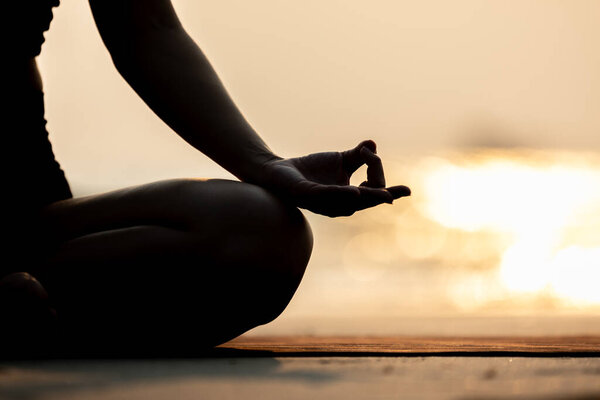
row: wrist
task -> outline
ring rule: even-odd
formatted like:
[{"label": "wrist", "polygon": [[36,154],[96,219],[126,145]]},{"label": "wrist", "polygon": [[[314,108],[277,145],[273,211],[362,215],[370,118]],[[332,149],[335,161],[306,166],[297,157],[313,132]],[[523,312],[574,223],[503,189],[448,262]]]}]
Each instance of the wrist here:
[{"label": "wrist", "polygon": [[269,166],[276,162],[284,159],[269,150],[265,151],[256,152],[243,170],[239,177],[241,181],[261,186],[266,186],[269,179]]}]

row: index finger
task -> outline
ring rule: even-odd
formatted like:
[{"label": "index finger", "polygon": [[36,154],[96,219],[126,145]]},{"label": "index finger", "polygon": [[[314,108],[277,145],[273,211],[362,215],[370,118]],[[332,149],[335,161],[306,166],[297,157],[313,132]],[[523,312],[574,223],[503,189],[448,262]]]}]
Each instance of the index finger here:
[{"label": "index finger", "polygon": [[397,198],[411,196],[411,190],[409,187],[402,185],[397,185],[399,186],[394,186],[386,188],[387,191],[392,195],[394,199],[399,199]]},{"label": "index finger", "polygon": [[362,156],[364,161],[367,165],[367,180],[360,185],[375,188],[385,188],[385,179],[383,167],[381,159],[369,149],[367,147],[363,147],[360,152],[361,156]]},{"label": "index finger", "polygon": [[357,169],[365,163],[364,157],[360,154],[363,147],[367,147],[369,149],[374,153],[376,152],[376,145],[374,141],[370,140],[365,140],[360,143],[353,149],[342,152],[342,158],[345,171],[350,175],[354,173]]}]

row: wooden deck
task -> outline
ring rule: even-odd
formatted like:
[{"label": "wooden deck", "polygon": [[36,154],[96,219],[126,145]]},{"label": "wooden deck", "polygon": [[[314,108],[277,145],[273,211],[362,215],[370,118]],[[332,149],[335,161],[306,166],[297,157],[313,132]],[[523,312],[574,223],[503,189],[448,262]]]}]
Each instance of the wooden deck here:
[{"label": "wooden deck", "polygon": [[67,359],[0,360],[0,399],[73,400],[147,400],[212,398],[217,399],[309,399],[320,400],[388,398],[406,398],[418,400],[486,399],[513,400],[523,399],[580,400],[600,399],[600,336],[480,337],[368,336],[243,336],[206,353],[128,358],[123,359],[107,355],[88,358],[81,355]]},{"label": "wooden deck", "polygon": [[372,337],[341,337],[281,336],[263,337],[243,336],[218,347],[218,350],[249,356],[296,356],[300,357],[315,356],[346,356],[350,357],[371,356],[519,356],[544,357],[600,357],[600,336],[538,337]]}]

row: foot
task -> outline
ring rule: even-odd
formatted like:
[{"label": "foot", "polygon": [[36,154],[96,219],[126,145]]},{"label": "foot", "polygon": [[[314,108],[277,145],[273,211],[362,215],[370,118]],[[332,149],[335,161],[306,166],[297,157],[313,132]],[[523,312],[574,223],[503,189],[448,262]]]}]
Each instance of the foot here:
[{"label": "foot", "polygon": [[[7,349],[11,352],[10,356],[30,355],[32,351],[36,352],[43,349],[52,336],[56,327],[56,311],[49,305],[48,295],[41,283],[28,273],[18,272],[6,276],[0,280],[0,338],[1,348]],[[1,358],[7,354],[0,354]]]}]

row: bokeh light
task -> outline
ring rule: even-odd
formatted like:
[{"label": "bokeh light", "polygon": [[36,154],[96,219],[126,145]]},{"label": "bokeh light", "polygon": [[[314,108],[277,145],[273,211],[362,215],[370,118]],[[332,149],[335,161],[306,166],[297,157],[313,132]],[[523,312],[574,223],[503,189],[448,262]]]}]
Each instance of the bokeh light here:
[{"label": "bokeh light", "polygon": [[421,165],[421,180],[424,192],[418,204],[423,212],[431,221],[449,229],[475,233],[495,233],[499,239],[507,234],[511,239],[508,244],[498,242],[495,248],[475,246],[482,241],[475,236],[471,238],[470,253],[476,259],[486,260],[496,252],[501,262],[486,267],[497,268],[500,281],[512,293],[538,293],[546,290],[570,304],[600,304],[600,297],[597,285],[600,280],[600,245],[598,204],[600,204],[600,162],[589,155],[550,152],[478,150],[458,156],[444,158],[426,159]]}]

